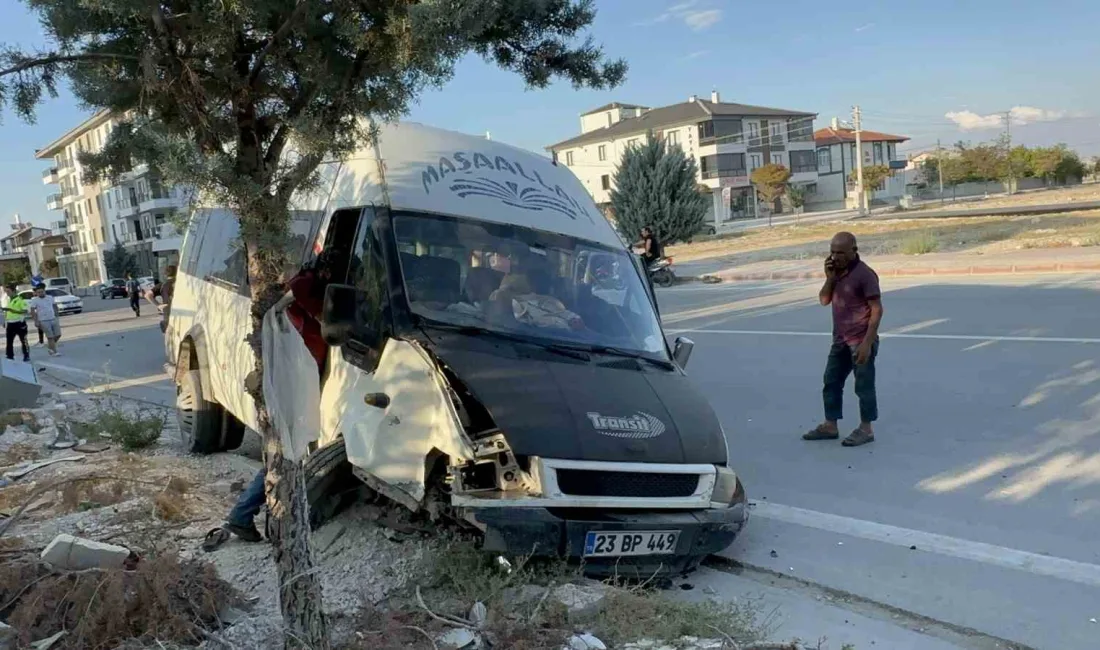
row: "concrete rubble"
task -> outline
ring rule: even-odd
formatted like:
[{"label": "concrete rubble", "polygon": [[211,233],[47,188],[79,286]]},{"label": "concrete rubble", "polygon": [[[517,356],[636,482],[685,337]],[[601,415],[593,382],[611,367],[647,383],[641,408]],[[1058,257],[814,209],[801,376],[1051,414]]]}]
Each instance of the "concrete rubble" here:
[{"label": "concrete rubble", "polygon": [[481,637],[475,632],[466,628],[453,628],[440,635],[437,640],[438,645],[443,648],[447,648],[457,650],[473,650],[477,648],[481,648],[483,644]]},{"label": "concrete rubble", "polygon": [[576,634],[569,638],[567,645],[568,650],[607,650],[607,646],[599,639],[593,635],[588,633]]},{"label": "concrete rubble", "polygon": [[41,552],[41,559],[59,569],[70,570],[101,569],[122,569],[131,555],[131,551],[124,547],[80,538],[67,534],[60,534]]}]

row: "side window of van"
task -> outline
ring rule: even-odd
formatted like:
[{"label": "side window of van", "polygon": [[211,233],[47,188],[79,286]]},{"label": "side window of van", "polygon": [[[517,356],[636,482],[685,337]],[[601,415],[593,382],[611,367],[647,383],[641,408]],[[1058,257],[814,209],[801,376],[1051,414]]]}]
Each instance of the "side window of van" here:
[{"label": "side window of van", "polygon": [[348,278],[349,268],[352,260],[357,231],[360,227],[360,221],[366,222],[365,211],[360,207],[337,210],[330,219],[326,232],[323,248],[335,268],[331,269],[333,283],[345,283]]},{"label": "side window of van", "polygon": [[197,274],[213,284],[244,295],[248,295],[247,278],[246,251],[239,238],[239,225],[236,218],[229,211],[220,211],[211,215],[209,219],[198,260]]},{"label": "side window of van", "polygon": [[195,213],[194,220],[190,223],[186,233],[186,237],[181,255],[180,272],[190,276],[195,276],[198,259],[204,236],[209,220],[209,214],[206,210]]}]

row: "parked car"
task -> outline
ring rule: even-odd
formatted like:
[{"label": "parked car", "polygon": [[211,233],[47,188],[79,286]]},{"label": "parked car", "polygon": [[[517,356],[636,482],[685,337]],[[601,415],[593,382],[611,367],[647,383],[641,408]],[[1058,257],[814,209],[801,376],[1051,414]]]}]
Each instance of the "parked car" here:
[{"label": "parked car", "polygon": [[126,281],[123,279],[116,278],[108,281],[108,283],[99,285],[99,294],[102,299],[106,299],[123,298],[127,297],[126,286]]},{"label": "parked car", "polygon": [[[55,306],[58,315],[77,314],[83,312],[83,304],[82,299],[65,291],[58,289],[46,288],[46,294],[54,298]],[[29,300],[34,297],[33,290],[26,290],[19,293],[20,297]]]},{"label": "parked car", "polygon": [[46,288],[59,289],[69,294],[73,294],[73,285],[68,277],[54,277],[52,278],[46,278],[44,281]]}]

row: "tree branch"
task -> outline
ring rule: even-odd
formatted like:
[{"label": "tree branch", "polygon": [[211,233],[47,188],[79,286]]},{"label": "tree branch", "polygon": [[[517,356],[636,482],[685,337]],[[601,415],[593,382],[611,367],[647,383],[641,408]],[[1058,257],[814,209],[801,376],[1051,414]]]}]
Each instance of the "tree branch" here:
[{"label": "tree branch", "polygon": [[0,70],[0,77],[25,71],[33,68],[62,63],[68,63],[103,59],[114,60],[120,59],[137,61],[141,58],[135,55],[108,53],[84,53],[82,54],[68,55],[54,54],[43,57],[27,60],[6,69]]},{"label": "tree branch", "polygon": [[253,63],[252,69],[248,78],[248,86],[254,85],[262,71],[267,56],[274,47],[291,29],[295,21],[306,7],[308,3],[304,0],[298,0],[294,8],[286,20],[267,41],[263,48],[257,55]]}]

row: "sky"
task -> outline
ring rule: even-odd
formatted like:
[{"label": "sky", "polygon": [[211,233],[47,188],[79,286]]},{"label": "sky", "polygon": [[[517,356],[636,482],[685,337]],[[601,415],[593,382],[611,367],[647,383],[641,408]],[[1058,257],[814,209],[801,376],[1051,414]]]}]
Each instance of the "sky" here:
[{"label": "sky", "polygon": [[[850,120],[852,105],[861,106],[864,128],[907,136],[912,140],[898,150],[918,151],[966,140],[973,143],[995,139],[1004,128],[1003,112],[1010,111],[1013,142],[1037,146],[1064,142],[1085,156],[1100,155],[1100,85],[1095,80],[1100,47],[1095,28],[1100,22],[1100,2],[1055,0],[1042,4],[1012,0],[924,0],[917,2],[822,3],[818,1],[788,0],[781,7],[738,0],[596,0],[597,17],[589,32],[611,57],[626,59],[630,67],[626,82],[612,91],[575,90],[569,83],[557,83],[546,89],[528,90],[519,78],[472,56],[460,62],[452,79],[441,88],[428,89],[410,109],[408,119],[468,133],[491,133],[491,138],[543,153],[546,146],[579,134],[579,114],[613,100],[658,107],[719,91],[723,100],[817,113],[816,128],[826,127],[833,116]],[[80,122],[88,113],[65,91],[39,108],[36,124],[30,126],[8,111],[0,117],[0,191],[7,200],[0,210],[0,229],[18,212],[23,220],[43,225],[62,216],[45,208],[45,196],[57,189],[40,181],[47,164],[34,158],[34,152]],[[0,45],[46,47],[38,21],[18,0],[0,0]]]}]

